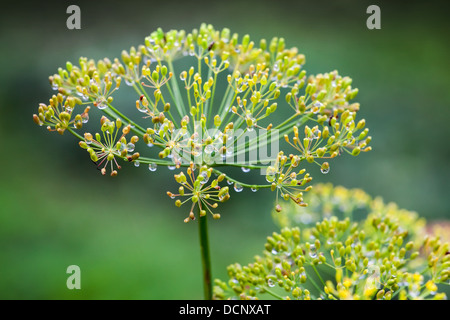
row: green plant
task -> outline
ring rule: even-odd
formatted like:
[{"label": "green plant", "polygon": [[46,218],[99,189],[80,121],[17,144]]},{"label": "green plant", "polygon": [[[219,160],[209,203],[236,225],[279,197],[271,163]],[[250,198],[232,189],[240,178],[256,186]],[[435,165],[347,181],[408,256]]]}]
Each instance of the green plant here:
[{"label": "green plant", "polygon": [[[116,176],[123,163],[144,164],[153,172],[159,166],[182,170],[174,176],[180,187],[176,193],[167,192],[177,207],[188,204],[186,222],[198,219],[206,298],[212,298],[212,289],[207,226],[207,217],[221,218],[216,206],[230,198],[229,185],[233,184],[236,193],[247,187],[255,191],[266,188],[276,192],[277,210],[281,210],[280,197],[304,207],[303,193],[311,189],[307,184],[313,179],[302,167],[304,162],[316,163],[324,174],[329,171],[329,160],[347,152],[353,156],[372,149],[368,145],[371,139],[365,126],[365,120],[356,120],[359,104],[350,102],[358,93],[349,77],[341,77],[337,71],[310,76],[302,69],[306,58],[295,48],[286,48],[284,39],[276,37],[268,42],[263,38],[257,47],[247,34],[240,39],[228,29],[216,30],[210,25],[205,24],[187,34],[184,30],[163,31],[159,29],[146,38],[144,44],[122,52],[121,58],[94,60],[81,57],[77,66],[69,62],[49,78],[52,88],[57,91],[46,105],[41,103],[33,119],[35,123],[62,134],[67,131],[80,140],[79,145],[88,152],[91,160],[95,162],[103,175]],[[115,98],[123,81],[134,90],[136,108],[144,118],[133,120],[127,114],[127,105],[117,104]],[[260,170],[265,177],[260,184],[244,183],[223,170],[227,167],[240,167],[243,171]],[[100,130],[96,133],[82,130],[91,123],[95,113],[99,114]],[[272,153],[263,152],[270,146]]]},{"label": "green plant", "polygon": [[381,198],[372,198],[361,190],[357,189],[349,190],[342,187],[334,187],[330,184],[319,184],[305,196],[305,200],[311,205],[307,208],[299,208],[290,204],[285,205],[281,212],[274,210],[273,215],[281,230],[268,237],[263,254],[255,257],[254,262],[244,266],[237,263],[229,266],[227,270],[230,278],[227,282],[215,279],[215,298],[250,299],[260,298],[297,299],[376,299],[380,300],[401,299],[446,299],[446,294],[441,290],[449,285],[450,267],[449,242],[442,241],[441,237],[427,231],[425,221],[419,217],[417,213],[398,208],[394,203],[385,204]]}]

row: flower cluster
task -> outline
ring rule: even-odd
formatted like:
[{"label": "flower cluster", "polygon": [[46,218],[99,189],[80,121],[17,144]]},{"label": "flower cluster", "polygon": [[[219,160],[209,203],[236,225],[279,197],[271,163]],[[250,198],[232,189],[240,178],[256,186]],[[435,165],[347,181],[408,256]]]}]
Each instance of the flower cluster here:
[{"label": "flower cluster", "polygon": [[73,118],[73,113],[76,105],[81,105],[82,101],[78,98],[74,97],[65,97],[60,93],[53,96],[49,101],[49,105],[41,103],[38,109],[38,114],[33,114],[33,121],[40,126],[47,125],[47,129],[50,131],[55,131],[62,135],[66,129],[72,127],[77,129],[81,129],[84,123],[88,122],[89,116],[88,114],[91,107],[86,107],[81,114],[76,114]]},{"label": "flower cluster", "polygon": [[181,173],[175,175],[176,181],[181,184],[178,195],[167,191],[168,196],[174,199],[177,197],[187,197],[187,199],[182,202],[179,198],[175,201],[175,205],[179,207],[185,203],[190,202],[192,203],[189,215],[184,221],[188,222],[195,219],[194,208],[196,204],[198,205],[200,216],[205,216],[209,211],[214,219],[220,219],[220,213],[213,213],[211,209],[216,209],[218,206],[218,202],[225,202],[230,198],[228,186],[220,187],[219,183],[223,181],[225,177],[224,173],[220,175],[217,178],[212,180],[210,184],[208,184],[212,174],[212,168],[208,168],[205,166],[201,167],[197,176],[195,174],[196,168],[192,162],[187,170],[188,180],[182,171]]},{"label": "flower cluster", "polygon": [[[108,164],[111,168],[111,175],[115,176],[120,165],[116,158],[148,165],[151,172],[158,166],[182,169],[189,176],[193,173],[192,162],[204,172],[214,172],[219,177],[223,174],[222,167],[239,166],[245,172],[255,169],[269,172],[260,184],[248,184],[227,175],[227,180],[235,184],[235,190],[250,189],[270,188],[283,198],[304,206],[303,192],[310,190],[305,185],[313,178],[301,168],[303,161],[317,163],[324,174],[330,169],[329,160],[345,153],[356,156],[362,151],[371,151],[370,140],[364,119],[358,120],[359,103],[352,102],[359,90],[352,87],[350,78],[339,75],[337,71],[308,76],[304,70],[305,56],[294,47],[288,48],[283,38],[275,37],[268,41],[261,39],[257,44],[247,34],[242,37],[226,28],[217,31],[212,25],[202,24],[200,28],[187,32],[183,30],[164,31],[159,29],[146,37],[144,43],[121,52],[120,57],[111,59],[107,58],[96,61],[82,56],[76,65],[70,62],[49,78],[51,87],[59,93],[50,99],[50,105],[40,104],[37,114],[33,115],[34,122],[62,134],[67,130],[82,141],[81,146],[87,149],[92,160],[98,161],[104,175]],[[116,97],[123,79],[127,87],[134,89],[137,113],[142,119],[135,121],[118,108]],[[88,125],[90,109],[109,119],[101,121],[103,143],[86,132],[77,133]],[[252,158],[256,149],[266,148],[271,140],[262,137],[285,137],[287,145],[271,153],[269,158]],[[126,129],[121,137],[117,137],[113,125],[120,119]],[[136,135],[128,144],[125,136],[129,131]],[[173,63],[179,59],[187,63],[176,69]],[[199,213],[210,207],[204,202]],[[136,148],[140,153],[130,154]],[[144,143],[134,145],[139,140]]]},{"label": "flower cluster", "polygon": [[[312,178],[307,173],[302,177],[298,177],[305,173],[305,169],[302,169],[297,172],[294,172],[300,163],[301,159],[299,156],[290,155],[289,157],[285,156],[281,151],[277,157],[274,165],[267,168],[266,173],[266,178],[267,182],[271,183],[271,189],[272,191],[276,190],[277,194],[277,201],[276,210],[281,212],[281,207],[278,203],[278,193],[280,193],[282,198],[286,200],[292,199],[297,204],[303,207],[307,205],[303,200],[303,192],[309,191],[312,187],[302,188],[306,183],[310,182]],[[287,164],[289,165],[286,170],[284,170]]]},{"label": "flower cluster", "polygon": [[87,150],[90,155],[92,161],[96,163],[103,175],[106,175],[106,168],[110,163],[111,172],[111,176],[116,176],[118,171],[113,168],[121,169],[121,167],[117,162],[116,157],[125,158],[130,162],[134,161],[136,164],[139,157],[139,153],[130,154],[134,151],[135,143],[140,139],[136,136],[133,136],[127,144],[126,136],[130,131],[130,125],[127,126],[122,129],[122,135],[118,138],[119,129],[122,127],[122,122],[119,118],[114,122],[103,116],[101,119],[101,126],[102,136],[99,132],[95,134],[95,140],[93,135],[87,132],[84,135],[84,141],[79,142],[80,147]]},{"label": "flower cluster", "polygon": [[[289,215],[284,219],[277,219],[282,229],[268,237],[262,257],[256,256],[254,262],[244,266],[237,263],[228,266],[229,281],[215,280],[215,297],[219,299],[232,298],[249,299],[274,297],[281,299],[377,299],[381,300],[400,299],[446,299],[446,294],[442,292],[442,285],[449,285],[450,267],[449,243],[441,241],[439,236],[432,235],[424,237],[425,227],[423,221],[417,217],[416,213],[398,209],[394,204],[384,204],[379,198],[373,199],[361,190],[348,190],[342,187],[334,188],[330,185],[319,185],[304,198],[311,198],[311,203],[318,203],[317,199],[323,200],[322,211],[317,205],[315,208],[319,218],[306,224],[294,216],[306,214],[293,206],[274,215]],[[339,218],[333,213],[340,210],[346,217]],[[321,216],[331,214],[328,218]]]}]

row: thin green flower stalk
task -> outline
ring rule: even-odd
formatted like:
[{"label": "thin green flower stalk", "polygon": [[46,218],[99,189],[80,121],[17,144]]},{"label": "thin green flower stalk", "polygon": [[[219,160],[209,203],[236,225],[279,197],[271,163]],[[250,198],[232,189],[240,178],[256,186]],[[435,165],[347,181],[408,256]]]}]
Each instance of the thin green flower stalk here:
[{"label": "thin green flower stalk", "polygon": [[[122,51],[119,58],[95,60],[83,57],[75,64],[68,62],[49,78],[51,86],[56,92],[47,104],[39,104],[38,113],[32,116],[35,123],[62,134],[67,131],[74,135],[104,175],[116,176],[123,163],[132,163],[137,167],[144,163],[153,173],[159,165],[177,171],[174,178],[180,185],[178,192],[167,192],[177,207],[187,205],[185,222],[209,216],[218,220],[222,215],[216,211],[218,204],[230,198],[227,182],[237,193],[246,188],[253,190],[269,189],[275,192],[279,211],[278,199],[291,200],[302,207],[306,206],[303,195],[312,188],[306,185],[313,177],[302,168],[304,163],[316,163],[324,174],[330,170],[329,161],[345,153],[355,156],[371,150],[370,141],[364,119],[356,120],[360,105],[353,101],[359,90],[352,87],[350,78],[341,76],[337,71],[308,76],[304,70],[305,58],[295,47],[287,48],[284,38],[275,37],[268,41],[261,39],[257,45],[247,34],[241,38],[226,28],[216,31],[212,25],[203,24],[193,31],[173,30],[166,32],[160,29],[150,34],[141,45]],[[226,172],[227,167],[241,167],[243,172],[260,171],[264,177],[259,184],[248,183]],[[133,103],[124,105],[116,102],[115,96],[123,91],[123,82],[135,92]],[[99,114],[101,133],[92,134],[91,121],[93,112]],[[264,151],[270,146],[272,150],[268,156]],[[136,106],[137,111],[128,110],[130,105]],[[201,236],[202,241],[207,241],[207,236]],[[208,299],[213,295],[210,287]],[[127,140],[128,133],[134,135]]]},{"label": "thin green flower stalk", "polygon": [[448,298],[443,291],[449,284],[450,265],[449,243],[442,240],[438,234],[429,234],[424,220],[418,217],[417,213],[401,209],[392,203],[386,204],[379,198],[374,199],[358,188],[350,190],[342,187],[334,187],[330,184],[320,184],[304,197],[311,205],[306,210],[287,203],[283,211],[273,210],[273,217],[282,230],[268,237],[263,254],[255,257],[254,262],[244,266],[238,263],[228,266],[229,281],[215,280],[215,299],[302,299],[341,300],[442,299]]}]

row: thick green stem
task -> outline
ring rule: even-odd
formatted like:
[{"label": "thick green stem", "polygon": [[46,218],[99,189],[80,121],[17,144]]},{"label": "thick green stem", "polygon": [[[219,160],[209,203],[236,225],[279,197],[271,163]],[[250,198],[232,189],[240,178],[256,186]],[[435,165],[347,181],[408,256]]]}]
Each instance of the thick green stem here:
[{"label": "thick green stem", "polygon": [[199,217],[199,235],[201,255],[202,260],[203,276],[204,292],[204,296],[205,300],[212,300],[212,283],[211,268],[209,247],[208,232],[207,219],[207,215]]}]

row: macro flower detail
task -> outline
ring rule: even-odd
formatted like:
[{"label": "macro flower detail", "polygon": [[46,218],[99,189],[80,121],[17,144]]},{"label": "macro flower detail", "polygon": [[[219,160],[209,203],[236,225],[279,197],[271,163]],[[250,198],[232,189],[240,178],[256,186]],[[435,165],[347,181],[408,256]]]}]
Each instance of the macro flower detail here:
[{"label": "macro flower detail", "polygon": [[[266,178],[267,182],[271,183],[271,190],[277,192],[277,201],[276,210],[281,212],[281,207],[278,203],[278,197],[280,196],[285,200],[292,199],[297,204],[301,206],[307,206],[307,204],[303,202],[303,192],[309,191],[313,187],[309,186],[303,189],[304,185],[312,180],[308,173],[305,174],[305,169],[302,169],[297,172],[295,172],[300,163],[301,159],[299,156],[290,155],[289,157],[285,156],[281,151],[277,157],[274,165],[267,168],[266,173]],[[286,171],[283,170],[287,167]]]},{"label": "macro flower detail", "polygon": [[212,169],[205,166],[201,167],[197,175],[195,173],[196,170],[193,162],[187,170],[188,179],[183,172],[175,175],[176,181],[181,184],[178,195],[167,191],[167,195],[173,199],[177,197],[187,197],[187,199],[183,201],[179,199],[175,200],[175,204],[178,208],[185,203],[188,202],[192,203],[189,215],[183,222],[188,222],[195,219],[194,207],[198,205],[199,212],[200,216],[205,216],[209,212],[214,219],[220,219],[220,213],[213,213],[212,209],[216,209],[218,207],[218,203],[227,201],[230,197],[228,186],[220,187],[219,183],[223,181],[225,177],[224,173],[220,175],[217,178],[212,180],[210,184],[208,184],[212,174]]},{"label": "macro flower detail", "polygon": [[132,153],[135,148],[135,143],[140,139],[136,136],[133,136],[128,143],[125,136],[130,132],[130,125],[127,126],[122,129],[122,134],[119,138],[118,135],[119,131],[122,126],[122,122],[119,118],[114,122],[103,116],[101,120],[101,128],[102,134],[96,132],[95,137],[89,133],[85,133],[84,140],[79,142],[80,147],[87,150],[90,155],[91,160],[96,163],[102,174],[105,175],[107,166],[110,166],[111,176],[117,176],[117,169],[121,169],[121,167],[115,158],[124,158],[131,162],[137,162],[139,158],[139,153]]},{"label": "macro flower detail", "polygon": [[71,128],[80,129],[89,119],[89,114],[90,107],[86,107],[81,114],[77,114],[73,117],[74,110],[77,105],[81,105],[82,101],[76,97],[65,97],[59,93],[51,98],[48,105],[41,103],[38,109],[38,114],[33,114],[33,121],[40,126],[47,125],[47,129],[50,131],[55,131],[62,135],[66,130]]}]

